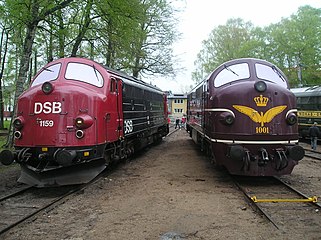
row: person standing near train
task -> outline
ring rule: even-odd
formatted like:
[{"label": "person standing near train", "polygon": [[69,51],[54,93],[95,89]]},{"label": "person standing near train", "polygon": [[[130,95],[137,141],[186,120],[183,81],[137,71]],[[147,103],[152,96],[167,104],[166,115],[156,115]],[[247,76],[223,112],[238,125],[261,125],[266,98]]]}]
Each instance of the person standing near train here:
[{"label": "person standing near train", "polygon": [[320,135],[320,131],[318,127],[317,126],[317,122],[314,122],[312,126],[309,129],[309,134],[311,138],[311,148],[314,150],[316,150],[317,144],[317,140]]},{"label": "person standing near train", "polygon": [[180,120],[177,116],[175,123],[177,123],[175,125],[175,129],[178,127],[180,130]]}]

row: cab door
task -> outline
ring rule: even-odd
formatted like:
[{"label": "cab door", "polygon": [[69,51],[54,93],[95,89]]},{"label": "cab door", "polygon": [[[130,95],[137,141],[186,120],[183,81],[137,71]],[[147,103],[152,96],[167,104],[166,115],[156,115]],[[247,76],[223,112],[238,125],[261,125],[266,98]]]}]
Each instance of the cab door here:
[{"label": "cab door", "polygon": [[122,103],[122,83],[121,79],[115,77],[111,77],[110,83],[110,87],[108,97],[108,103],[107,101],[108,109],[105,119],[106,119],[106,138],[108,142],[112,142],[116,141],[120,138],[123,137],[123,124]]}]

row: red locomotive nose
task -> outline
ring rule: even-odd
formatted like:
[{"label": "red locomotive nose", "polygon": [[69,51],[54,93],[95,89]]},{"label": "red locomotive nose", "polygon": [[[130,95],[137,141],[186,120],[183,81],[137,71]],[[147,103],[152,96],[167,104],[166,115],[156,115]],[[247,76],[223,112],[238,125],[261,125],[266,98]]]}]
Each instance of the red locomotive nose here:
[{"label": "red locomotive nose", "polygon": [[21,175],[18,181],[38,187],[75,184],[80,184],[88,182],[98,175],[107,165],[120,159],[125,159],[136,151],[155,142],[159,142],[168,132],[168,123],[164,120],[168,117],[166,96],[161,89],[118,71],[114,70],[88,59],[76,58],[62,58],[49,63],[40,70],[32,81],[30,87],[19,97],[17,105],[17,117],[14,122],[14,151],[6,150],[0,153],[0,161],[6,166],[15,161],[21,165]]}]

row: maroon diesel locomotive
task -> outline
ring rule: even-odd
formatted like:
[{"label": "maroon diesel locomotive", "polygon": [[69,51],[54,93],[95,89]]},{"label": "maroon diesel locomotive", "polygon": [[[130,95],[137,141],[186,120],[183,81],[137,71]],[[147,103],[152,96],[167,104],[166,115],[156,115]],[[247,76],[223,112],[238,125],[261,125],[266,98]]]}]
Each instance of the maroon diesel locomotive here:
[{"label": "maroon diesel locomotive", "polygon": [[274,65],[264,60],[249,58],[244,58],[226,62],[217,68],[188,95],[188,107],[187,128],[192,138],[201,148],[208,153],[211,159],[215,164],[224,166],[231,174],[254,176],[269,176],[290,174],[295,166],[304,156],[304,149],[298,145],[298,133],[296,99],[294,95],[290,90],[286,76]]},{"label": "maroon diesel locomotive", "polygon": [[17,108],[17,116],[13,122],[14,128],[15,148],[13,152],[5,150],[0,153],[1,162],[6,165],[15,161],[21,165],[21,175],[18,181],[40,187],[52,185],[59,185],[76,184],[88,182],[101,172],[109,163],[118,159],[123,159],[149,144],[160,141],[168,132],[166,95],[158,88],[120,72],[107,68],[96,62],[83,58],[64,58],[51,62],[40,70],[31,83],[30,88],[19,97]]}]

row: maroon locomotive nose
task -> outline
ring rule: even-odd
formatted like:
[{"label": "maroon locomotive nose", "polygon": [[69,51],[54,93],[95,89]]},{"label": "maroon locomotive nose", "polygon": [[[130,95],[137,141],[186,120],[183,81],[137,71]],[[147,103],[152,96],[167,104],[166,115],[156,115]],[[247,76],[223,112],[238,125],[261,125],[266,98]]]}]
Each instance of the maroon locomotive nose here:
[{"label": "maroon locomotive nose", "polygon": [[263,60],[251,58],[233,59],[223,64],[216,69],[188,95],[188,107],[187,128],[193,140],[208,154],[212,161],[227,168],[230,173],[239,175],[260,176],[266,176],[290,174],[295,166],[304,156],[304,149],[298,145],[298,127],[296,99],[294,95],[290,90],[287,79],[283,72],[273,64]]}]

